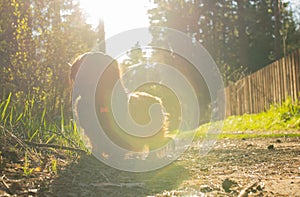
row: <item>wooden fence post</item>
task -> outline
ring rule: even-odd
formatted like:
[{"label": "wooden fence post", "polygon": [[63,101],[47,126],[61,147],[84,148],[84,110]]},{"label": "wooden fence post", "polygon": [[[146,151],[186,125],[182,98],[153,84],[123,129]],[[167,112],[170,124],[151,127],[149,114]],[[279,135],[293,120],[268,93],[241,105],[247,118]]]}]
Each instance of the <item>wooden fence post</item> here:
[{"label": "wooden fence post", "polygon": [[233,115],[241,115],[245,113],[258,113],[268,109],[271,104],[276,103],[280,103],[290,97],[293,102],[300,99],[300,48],[298,50],[289,55],[274,62],[252,74],[247,76],[231,85],[225,88],[225,93],[226,103],[225,107],[226,113],[226,117]]}]

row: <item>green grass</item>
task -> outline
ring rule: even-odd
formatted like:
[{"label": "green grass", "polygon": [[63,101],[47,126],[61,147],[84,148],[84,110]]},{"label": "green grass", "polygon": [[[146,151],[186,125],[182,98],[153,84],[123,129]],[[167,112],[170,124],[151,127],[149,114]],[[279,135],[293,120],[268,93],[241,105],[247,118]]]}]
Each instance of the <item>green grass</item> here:
[{"label": "green grass", "polygon": [[10,94],[7,98],[1,101],[0,102],[0,137],[5,134],[5,130],[12,132],[13,134],[22,139],[32,142],[48,144],[49,143],[65,146],[79,147],[83,148],[83,144],[81,141],[79,133],[76,130],[76,126],[74,122],[71,118],[72,116],[69,114],[67,119],[64,108],[66,108],[62,102],[57,108],[58,114],[54,114],[50,112],[49,108],[53,107],[46,102],[42,103],[37,103],[35,97],[31,95],[27,95],[26,97],[21,99],[15,95]]},{"label": "green grass", "polygon": [[222,134],[218,135],[218,139],[241,139],[258,138],[274,138],[291,137],[300,137],[300,134],[292,133],[286,133],[288,134],[282,133],[269,133],[253,134],[249,133],[237,134],[222,133],[220,133]]},{"label": "green grass", "polygon": [[[58,114],[54,115],[48,112],[51,107],[46,103],[37,103],[34,97],[29,95],[21,100],[17,101],[10,93],[8,97],[0,102],[0,137],[3,135],[6,129],[12,132],[17,136],[23,139],[34,142],[48,144],[48,143],[61,145],[63,146],[84,147],[79,134],[76,130],[76,125],[72,119],[71,114],[67,114],[64,112],[66,107],[63,103],[58,106]],[[224,138],[243,138],[266,137],[300,136],[299,132],[295,132],[300,130],[300,101],[293,102],[289,98],[286,101],[280,104],[272,105],[267,111],[257,114],[247,114],[240,116],[231,116],[224,120],[222,127],[220,126],[222,122],[218,122],[205,124],[199,127],[196,134],[196,139],[207,136],[208,130],[216,126],[222,130],[220,134],[211,132],[208,134],[213,137]],[[193,132],[185,132],[180,135],[185,138],[190,136]]]},{"label": "green grass", "polygon": [[[257,114],[246,114],[239,116],[231,116],[224,120],[221,133],[217,138],[242,138],[265,137],[272,137],[295,136],[300,136],[299,131],[298,134],[295,132],[300,130],[300,103],[298,100],[293,103],[291,99],[287,99],[287,100],[280,104],[271,105],[269,109],[264,112]],[[196,138],[200,138],[206,135],[208,129],[212,127],[212,123],[208,123],[199,127],[197,131]]]}]

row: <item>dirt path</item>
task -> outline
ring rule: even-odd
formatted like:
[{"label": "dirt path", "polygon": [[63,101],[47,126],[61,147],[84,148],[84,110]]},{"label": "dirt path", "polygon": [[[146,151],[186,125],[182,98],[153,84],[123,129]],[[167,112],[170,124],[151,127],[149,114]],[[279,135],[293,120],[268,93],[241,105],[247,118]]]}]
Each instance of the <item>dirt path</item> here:
[{"label": "dirt path", "polygon": [[[204,157],[200,157],[198,147],[192,147],[182,155],[182,157],[165,168],[156,171],[145,173],[130,173],[117,170],[109,167],[101,163],[92,156],[83,155],[71,163],[62,155],[56,157],[60,169],[57,174],[50,170],[46,170],[49,166],[40,172],[33,172],[30,176],[24,177],[18,169],[18,165],[12,162],[4,166],[3,161],[9,161],[2,156],[2,170],[0,164],[1,176],[3,181],[0,180],[0,196],[4,196],[10,193],[19,196],[28,196],[29,194],[33,196],[240,196],[300,196],[300,138],[283,138],[232,139],[226,139],[219,141],[213,149]],[[18,184],[14,183],[15,180],[19,180]]]}]

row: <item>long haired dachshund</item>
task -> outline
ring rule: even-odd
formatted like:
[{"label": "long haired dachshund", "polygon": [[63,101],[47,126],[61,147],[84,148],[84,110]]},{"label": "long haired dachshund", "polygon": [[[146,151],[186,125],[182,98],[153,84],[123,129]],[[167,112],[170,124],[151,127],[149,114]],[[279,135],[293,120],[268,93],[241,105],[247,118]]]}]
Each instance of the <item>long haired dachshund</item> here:
[{"label": "long haired dachshund", "polygon": [[[102,53],[98,52],[96,54],[112,60],[110,65],[105,70],[100,78],[96,89],[95,100],[95,104],[98,121],[99,121],[106,135],[112,142],[121,147],[128,150],[128,152],[145,152],[149,153],[150,150],[158,149],[173,140],[173,139],[167,136],[168,132],[168,115],[165,111],[162,100],[158,97],[145,92],[133,92],[127,93],[125,90],[126,88],[122,82],[122,72],[116,60],[114,60],[110,57]],[[152,136],[148,137],[138,137],[123,131],[116,122],[112,112],[111,101],[113,88],[119,79],[123,86],[124,94],[126,94],[128,98],[128,103],[131,115],[135,122],[142,125],[145,124],[151,120],[148,113],[149,108],[153,104],[159,104],[160,106],[163,117],[163,123],[161,129]],[[71,85],[75,80],[78,72],[83,62],[96,53],[84,53],[75,59],[71,66],[70,79]],[[166,156],[163,152],[159,155],[155,155],[161,157]],[[127,157],[139,157],[136,155],[132,155],[128,154]],[[170,148],[168,144],[167,149],[169,152]],[[105,66],[100,63],[99,61],[99,66]],[[142,134],[143,131],[138,131]]]}]

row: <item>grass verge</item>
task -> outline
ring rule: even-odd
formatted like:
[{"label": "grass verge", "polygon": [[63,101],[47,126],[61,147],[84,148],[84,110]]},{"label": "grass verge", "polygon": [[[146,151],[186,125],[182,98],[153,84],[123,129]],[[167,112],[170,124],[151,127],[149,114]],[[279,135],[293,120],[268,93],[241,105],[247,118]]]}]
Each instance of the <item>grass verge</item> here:
[{"label": "grass verge", "polygon": [[[288,99],[280,104],[271,105],[269,109],[263,112],[256,114],[246,114],[239,116],[231,116],[227,118],[222,122],[218,122],[217,125],[223,124],[220,134],[218,136],[219,139],[226,138],[246,138],[269,137],[300,137],[300,101],[297,100],[293,103],[291,99]],[[199,127],[196,134],[196,139],[204,137],[207,133],[207,131],[213,127],[213,123],[208,123]]]},{"label": "grass verge", "polygon": [[66,106],[62,103],[57,107],[58,114],[53,114],[49,112],[50,106],[46,103],[39,103],[35,102],[35,98],[29,96],[19,101],[15,98],[13,100],[13,95],[9,93],[9,96],[4,100],[0,101],[0,137],[4,136],[8,133],[12,133],[18,138],[27,141],[31,143],[48,144],[56,144],[60,146],[73,147],[80,148],[84,148],[84,147],[79,134],[76,130],[76,124],[70,117],[66,117],[65,110]]}]

